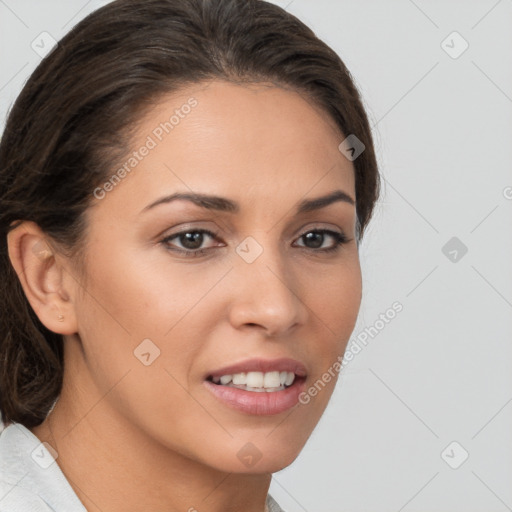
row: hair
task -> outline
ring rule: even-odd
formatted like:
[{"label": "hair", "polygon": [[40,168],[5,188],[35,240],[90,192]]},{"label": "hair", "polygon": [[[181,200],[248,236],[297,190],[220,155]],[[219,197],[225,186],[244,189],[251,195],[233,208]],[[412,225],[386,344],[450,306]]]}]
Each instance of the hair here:
[{"label": "hair", "polygon": [[356,198],[357,240],[361,239],[379,195],[380,181],[370,126],[359,94],[352,77],[339,56],[298,19],[278,6],[259,0],[117,0],[92,13],[75,26],[41,62],[26,83],[10,111],[0,145],[0,283],[0,417],[4,424],[18,422],[29,428],[39,425],[45,418],[60,394],[63,378],[63,336],[47,329],[40,321],[28,302],[8,255],[7,234],[23,220],[34,221],[52,242],[78,261],[83,250],[86,231],[85,211],[93,202],[93,189],[105,180],[117,159],[129,149],[131,135],[142,115],[161,97],[195,83],[215,79],[238,83],[272,82],[304,94],[331,117],[344,135],[355,134],[366,148],[354,161]]}]

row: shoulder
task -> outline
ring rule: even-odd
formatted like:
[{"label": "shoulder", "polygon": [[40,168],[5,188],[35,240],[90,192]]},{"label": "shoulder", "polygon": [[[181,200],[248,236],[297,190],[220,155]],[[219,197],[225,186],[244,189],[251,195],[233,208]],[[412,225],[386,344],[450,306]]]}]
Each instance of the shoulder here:
[{"label": "shoulder", "polygon": [[30,471],[26,468],[22,452],[24,444],[25,428],[21,425],[14,423],[3,428],[0,432],[0,512],[45,512],[51,510],[45,502],[36,494],[30,491],[29,486]]},{"label": "shoulder", "polygon": [[[286,512],[279,505],[272,497],[270,494],[267,494],[267,503],[268,511],[271,512]],[[0,512],[2,512],[1,509]]]},{"label": "shoulder", "polygon": [[0,512],[49,512],[54,511],[39,496],[31,492],[27,489],[20,487],[15,484],[0,480]]},{"label": "shoulder", "polygon": [[30,430],[20,423],[11,423],[0,432],[0,512],[87,512],[69,484],[53,456],[47,448]]},{"label": "shoulder", "polygon": [[[27,436],[24,432],[26,428],[22,425],[15,423],[11,423],[0,432],[0,483],[5,485],[21,482],[23,478],[28,472],[24,466],[23,447],[23,437]],[[0,500],[0,506],[3,504]]]}]

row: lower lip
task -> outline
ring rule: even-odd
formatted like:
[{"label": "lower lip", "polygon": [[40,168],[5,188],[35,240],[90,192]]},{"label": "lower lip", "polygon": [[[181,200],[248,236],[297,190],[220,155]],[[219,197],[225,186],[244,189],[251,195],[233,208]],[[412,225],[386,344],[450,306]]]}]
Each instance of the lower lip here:
[{"label": "lower lip", "polygon": [[208,381],[204,381],[204,385],[223,403],[233,408],[246,413],[254,415],[273,415],[281,413],[295,406],[298,402],[300,393],[303,391],[305,379],[296,379],[292,385],[284,390],[272,392],[254,392],[226,386],[218,385]]}]

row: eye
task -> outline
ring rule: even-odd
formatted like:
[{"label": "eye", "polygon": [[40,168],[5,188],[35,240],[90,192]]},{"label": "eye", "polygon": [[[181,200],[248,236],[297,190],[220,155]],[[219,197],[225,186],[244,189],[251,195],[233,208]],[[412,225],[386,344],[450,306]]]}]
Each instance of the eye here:
[{"label": "eye", "polygon": [[[303,234],[298,240],[304,239],[306,245],[299,245],[299,246],[314,250],[317,252],[330,252],[338,250],[340,246],[350,241],[349,240],[344,233],[326,229],[314,229]],[[335,241],[328,247],[323,247],[325,240],[330,239]]]},{"label": "eye", "polygon": [[[204,248],[202,246],[206,238],[217,239],[217,235],[211,231],[204,229],[197,229],[193,230],[188,230],[177,233],[164,238],[161,242],[168,249],[185,255],[186,256],[197,256],[206,253],[210,248]],[[176,247],[172,247],[171,241],[175,240],[176,238],[181,246]]]},{"label": "eye", "polygon": [[[160,241],[168,250],[182,255],[186,257],[193,257],[200,256],[207,253],[216,246],[203,247],[206,237],[218,241],[218,236],[212,231],[205,229],[195,229],[182,231],[166,237]],[[327,229],[315,229],[307,232],[300,236],[298,240],[305,240],[305,245],[298,244],[298,246],[316,252],[324,253],[337,251],[342,245],[350,241],[343,233]],[[332,245],[325,247],[323,244],[330,239]],[[178,241],[172,243],[174,240]]]}]

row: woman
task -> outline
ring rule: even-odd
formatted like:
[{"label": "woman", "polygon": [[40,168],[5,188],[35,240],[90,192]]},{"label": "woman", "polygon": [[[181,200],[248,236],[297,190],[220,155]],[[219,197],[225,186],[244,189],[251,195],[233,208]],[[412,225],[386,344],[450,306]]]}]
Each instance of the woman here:
[{"label": "woman", "polygon": [[118,0],[89,15],[65,36],[31,76],[10,113],[0,147],[1,315],[0,411],[6,427],[0,436],[0,511],[32,510],[79,511],[281,511],[268,492],[272,474],[292,463],[315,428],[332,394],[346,345],[355,324],[362,294],[358,247],[378,196],[379,178],[369,124],[357,90],[341,59],[296,18],[275,5],[257,0]]}]

